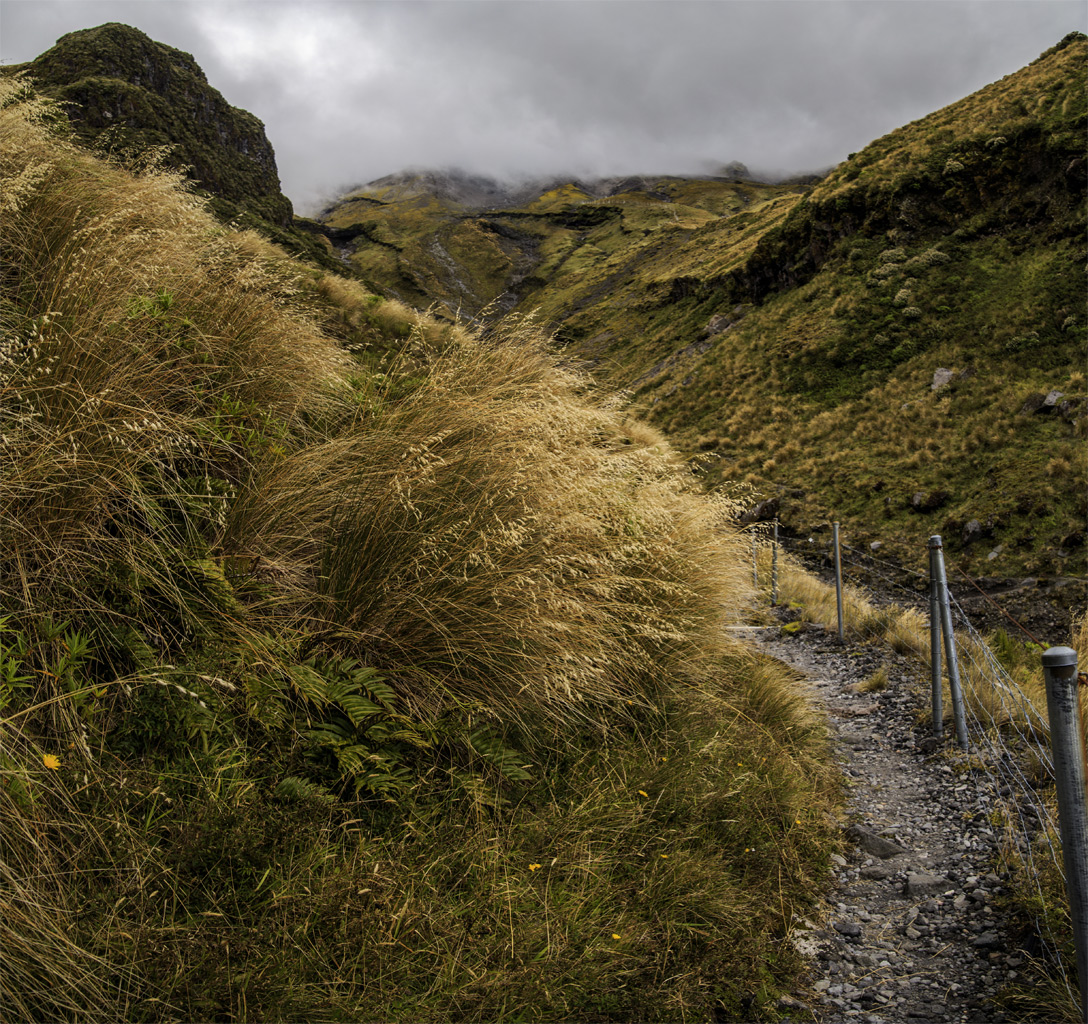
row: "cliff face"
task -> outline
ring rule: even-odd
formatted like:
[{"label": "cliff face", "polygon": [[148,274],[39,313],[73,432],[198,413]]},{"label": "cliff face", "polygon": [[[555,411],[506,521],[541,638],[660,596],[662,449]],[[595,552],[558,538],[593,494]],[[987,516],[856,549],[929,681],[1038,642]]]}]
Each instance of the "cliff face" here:
[{"label": "cliff face", "polygon": [[170,147],[169,165],[181,168],[212,196],[280,226],[291,223],[291,202],[281,193],[274,153],[260,120],[248,112],[231,106],[209,82],[191,55],[153,40],[137,29],[112,23],[63,35],[52,48],[24,68],[42,91],[63,103],[79,138],[86,142],[123,148]]}]

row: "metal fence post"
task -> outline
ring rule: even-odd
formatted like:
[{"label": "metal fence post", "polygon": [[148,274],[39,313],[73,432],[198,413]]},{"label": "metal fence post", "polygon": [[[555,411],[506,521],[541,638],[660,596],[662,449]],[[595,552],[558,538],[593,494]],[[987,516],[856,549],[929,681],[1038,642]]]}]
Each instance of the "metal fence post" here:
[{"label": "metal fence post", "polygon": [[837,620],[838,636],[840,641],[844,641],[844,627],[842,581],[841,554],[839,530],[840,524],[836,521],[833,526],[834,559],[836,588]]},{"label": "metal fence post", "polygon": [[1085,750],[1079,715],[1077,653],[1069,647],[1053,647],[1042,655],[1045,679],[1052,751],[1057,787],[1058,809],[1067,892],[1075,941],[1083,1020],[1088,1024],[1088,794],[1086,788]]},{"label": "metal fence post", "polygon": [[772,605],[777,605],[778,601],[778,521],[776,517],[773,524],[772,568]]},{"label": "metal fence post", "polygon": [[933,554],[936,572],[936,580],[945,653],[957,739],[962,749],[967,750],[969,745],[964,706],[959,674],[955,637],[951,618],[950,605],[943,554],[942,541],[940,535],[932,535],[930,539],[930,546]]},{"label": "metal fence post", "polygon": [[753,527],[751,531],[752,543],[752,559],[753,587],[758,590],[758,576],[757,553],[757,530]]},{"label": "metal fence post", "polygon": [[934,735],[938,738],[943,738],[943,708],[940,603],[937,580],[934,538],[929,539],[929,562],[930,584],[929,604],[930,624],[931,683],[932,689],[933,729]]}]

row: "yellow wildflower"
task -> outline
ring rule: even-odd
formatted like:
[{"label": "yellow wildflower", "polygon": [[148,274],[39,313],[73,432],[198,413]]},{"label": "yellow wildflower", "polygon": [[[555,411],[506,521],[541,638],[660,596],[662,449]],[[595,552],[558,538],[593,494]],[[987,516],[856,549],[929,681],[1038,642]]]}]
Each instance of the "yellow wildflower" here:
[{"label": "yellow wildflower", "polygon": [[55,771],[59,769],[61,765],[60,759],[56,756],[51,754],[44,754],[42,757],[43,765],[48,769]]},{"label": "yellow wildflower", "polygon": [[638,794],[643,797],[648,797],[648,793],[642,789],[638,790]]},{"label": "yellow wildflower", "polygon": [[621,935],[617,933],[612,933],[612,939],[615,940],[619,940],[621,939]]},{"label": "yellow wildflower", "polygon": [[534,872],[539,869],[540,869],[542,865],[538,863],[530,863],[529,868],[530,872]]}]

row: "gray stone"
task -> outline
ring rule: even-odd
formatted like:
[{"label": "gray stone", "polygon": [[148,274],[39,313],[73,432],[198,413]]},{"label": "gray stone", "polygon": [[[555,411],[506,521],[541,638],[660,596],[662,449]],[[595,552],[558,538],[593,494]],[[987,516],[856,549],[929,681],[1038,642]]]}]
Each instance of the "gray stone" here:
[{"label": "gray stone", "polygon": [[953,370],[941,367],[934,372],[931,388],[932,391],[937,391],[948,385],[955,375]]},{"label": "gray stone", "polygon": [[908,873],[904,890],[907,895],[914,897],[933,894],[942,891],[947,882],[947,878],[920,871]]},{"label": "gray stone", "polygon": [[858,923],[850,921],[840,920],[832,921],[833,928],[842,935],[849,937],[859,937],[862,933],[862,928]]},{"label": "gray stone", "polygon": [[722,333],[732,327],[735,321],[730,316],[720,314],[712,317],[703,329],[703,337],[712,337]]},{"label": "gray stone", "polygon": [[843,744],[854,749],[861,749],[870,744],[873,740],[872,734],[842,732],[839,738]]},{"label": "gray stone", "polygon": [[847,830],[847,836],[866,852],[882,859],[886,859],[907,852],[905,848],[867,829],[854,825]]},{"label": "gray stone", "polygon": [[971,519],[964,527],[962,533],[962,540],[965,545],[969,545],[983,536],[983,528],[981,522],[977,519]]},{"label": "gray stone", "polygon": [[892,876],[896,873],[896,869],[890,866],[882,864],[874,864],[869,866],[862,868],[860,872],[860,877],[872,880],[884,880]]},{"label": "gray stone", "polygon": [[996,933],[992,931],[986,931],[971,940],[971,945],[978,948],[989,949],[999,949],[1003,947],[1004,943],[1001,937]]}]

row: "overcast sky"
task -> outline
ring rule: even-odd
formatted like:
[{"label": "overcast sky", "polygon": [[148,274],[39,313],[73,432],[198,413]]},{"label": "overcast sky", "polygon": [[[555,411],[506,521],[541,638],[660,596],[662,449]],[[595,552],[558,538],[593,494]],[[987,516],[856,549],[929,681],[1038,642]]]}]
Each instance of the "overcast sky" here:
[{"label": "overcast sky", "polygon": [[136,26],[160,42],[189,51],[228,101],[261,117],[276,153],[283,188],[303,213],[351,186],[409,167],[459,167],[499,177],[561,173],[592,175],[705,172],[735,159],[764,174],[789,174],[828,168],[876,138],[1021,68],[1070,31],[1084,28],[1084,0],[456,0],[425,2],[221,0],[0,0],[0,59],[22,63],[47,49],[65,32],[114,20]]}]

